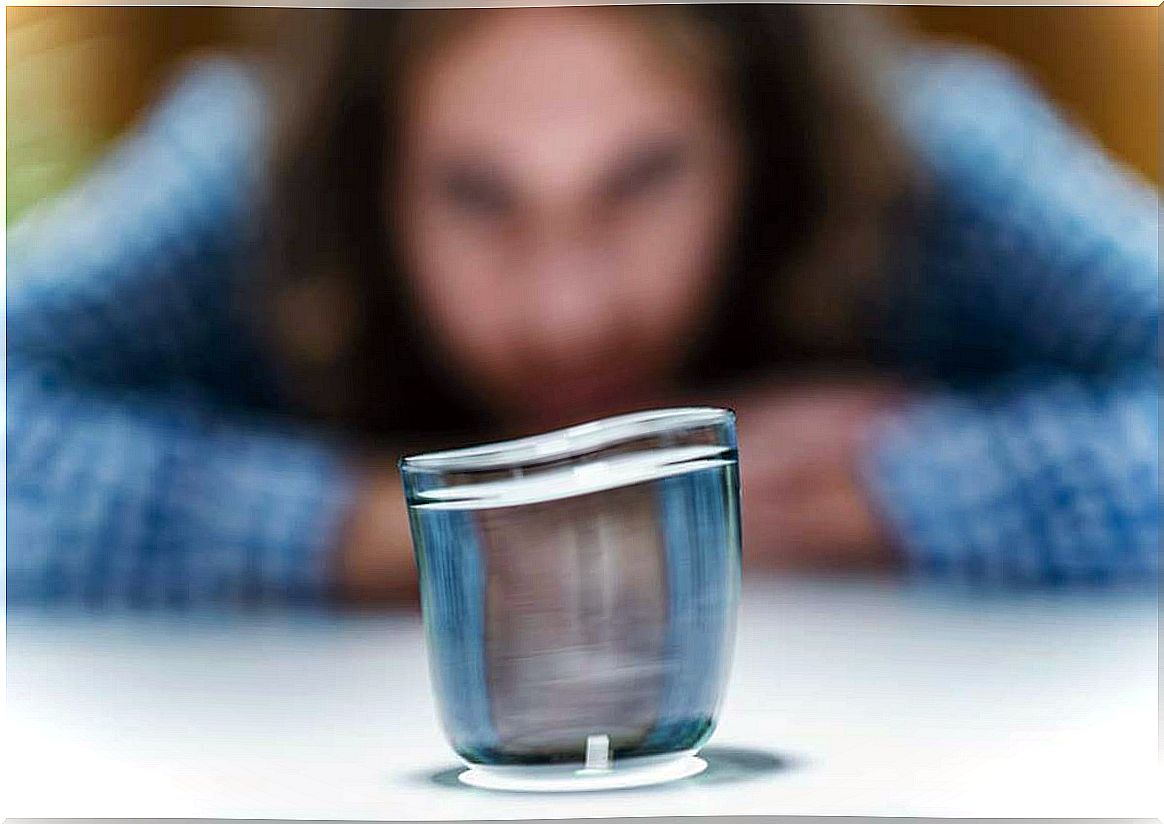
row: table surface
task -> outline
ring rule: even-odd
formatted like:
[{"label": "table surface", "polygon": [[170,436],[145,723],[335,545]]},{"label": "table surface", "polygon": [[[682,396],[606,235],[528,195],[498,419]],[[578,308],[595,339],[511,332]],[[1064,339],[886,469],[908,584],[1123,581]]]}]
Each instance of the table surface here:
[{"label": "table surface", "polygon": [[697,778],[641,790],[533,796],[475,790],[457,783],[458,763],[441,736],[431,696],[420,623],[412,616],[226,615],[84,615],[9,611],[7,621],[8,815],[16,817],[202,818],[435,820],[763,814],[952,817],[1155,817],[1158,813],[1157,600],[1142,594],[987,595],[866,580],[758,582],[746,586],[733,673],[718,730],[705,752],[710,768]]}]

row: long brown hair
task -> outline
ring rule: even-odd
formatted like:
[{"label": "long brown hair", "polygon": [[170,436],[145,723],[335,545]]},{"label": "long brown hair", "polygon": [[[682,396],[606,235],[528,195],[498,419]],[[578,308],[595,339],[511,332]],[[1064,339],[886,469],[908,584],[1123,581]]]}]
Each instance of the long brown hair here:
[{"label": "long brown hair", "polygon": [[[432,357],[422,318],[410,309],[409,282],[394,261],[385,183],[395,147],[394,96],[416,53],[432,46],[439,33],[481,11],[443,10],[296,11],[299,33],[283,39],[283,63],[276,64],[278,125],[274,132],[269,259],[263,313],[289,388],[309,413],[362,436],[387,439],[480,431],[491,423]],[[888,32],[867,9],[779,5],[706,5],[604,8],[603,13],[634,13],[655,24],[677,26],[716,44],[719,65],[743,119],[751,173],[744,214],[716,305],[708,308],[706,326],[691,347],[686,371],[694,384],[724,383],[747,374],[804,361],[861,359],[861,322],[855,311],[879,270],[880,237],[904,178],[898,143],[878,113],[876,91],[870,84]]]}]

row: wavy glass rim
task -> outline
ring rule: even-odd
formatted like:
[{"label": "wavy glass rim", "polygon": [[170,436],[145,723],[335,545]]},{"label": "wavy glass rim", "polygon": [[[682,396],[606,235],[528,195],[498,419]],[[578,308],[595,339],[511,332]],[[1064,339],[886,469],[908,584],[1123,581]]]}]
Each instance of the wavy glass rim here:
[{"label": "wavy glass rim", "polygon": [[425,472],[492,470],[521,467],[577,457],[631,440],[695,428],[733,422],[735,415],[731,409],[712,407],[683,407],[651,410],[620,415],[588,422],[537,435],[497,442],[404,457],[399,462],[401,469]]}]

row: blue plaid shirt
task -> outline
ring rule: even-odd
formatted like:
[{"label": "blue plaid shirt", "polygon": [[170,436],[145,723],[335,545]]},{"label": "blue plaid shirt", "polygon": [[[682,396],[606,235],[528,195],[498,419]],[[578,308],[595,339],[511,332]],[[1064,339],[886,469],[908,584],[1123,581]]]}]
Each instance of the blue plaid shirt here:
[{"label": "blue plaid shirt", "polygon": [[[223,58],[198,62],[80,186],[30,216],[9,233],[7,307],[7,594],[9,601],[153,605],[252,600],[322,602],[330,593],[330,559],[352,490],[338,444],[284,416],[249,323],[226,298],[246,269],[252,199],[263,163],[264,94],[244,66]],[[902,368],[934,376],[972,374],[974,358],[1008,364],[1004,378],[939,383],[881,426],[863,465],[868,488],[918,574],[997,583],[1154,580],[1158,568],[1159,502],[1159,302],[1158,195],[1062,120],[1023,77],[1006,64],[976,52],[919,50],[893,75],[893,114],[932,184],[920,236],[922,256],[901,278],[907,289],[884,354]]]}]

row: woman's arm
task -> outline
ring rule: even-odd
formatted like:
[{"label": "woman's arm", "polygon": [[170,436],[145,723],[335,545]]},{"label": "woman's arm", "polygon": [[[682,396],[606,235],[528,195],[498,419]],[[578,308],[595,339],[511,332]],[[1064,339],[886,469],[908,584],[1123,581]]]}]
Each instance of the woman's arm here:
[{"label": "woman's arm", "polygon": [[271,422],[235,417],[193,396],[133,390],[103,390],[60,383],[38,366],[10,356],[8,368],[7,435],[7,596],[10,603],[54,603],[163,606],[216,601],[317,601],[330,596],[335,580],[333,553],[342,535],[350,504],[352,480],[338,448],[316,435]]},{"label": "woman's arm", "polygon": [[921,374],[973,383],[1033,368],[1083,375],[1109,375],[1133,368],[1155,368],[1159,351],[1159,199],[1157,190],[1107,156],[1101,147],[1062,117],[1021,74],[1007,64],[974,51],[923,51],[903,65],[892,110],[917,160],[925,187],[915,227],[903,248],[896,286],[886,310],[884,343],[902,364]]},{"label": "woman's arm", "polygon": [[269,380],[257,367],[255,341],[237,297],[254,249],[256,195],[265,115],[261,86],[242,64],[216,57],[193,64],[147,116],[70,192],[42,204],[9,233],[7,263],[7,351],[65,380],[97,386],[167,387],[176,383],[193,384],[229,403],[247,403],[259,398]]},{"label": "woman's arm", "polygon": [[232,300],[248,265],[263,118],[263,98],[252,76],[234,61],[208,60],[195,64],[149,116],[75,191],[44,206],[13,231],[9,245],[7,328],[7,593],[10,603],[168,604],[228,600],[319,600],[332,595],[376,599],[410,594],[414,574],[402,496],[394,495],[388,470],[360,471],[345,459],[338,443],[253,412],[274,405],[264,365]]},{"label": "woman's arm", "polygon": [[61,382],[39,365],[10,356],[7,371],[7,596],[9,603],[166,606],[233,602],[321,603],[326,601],[416,603],[416,573],[403,494],[395,467],[387,460],[372,463],[325,435],[274,417],[231,413],[195,394],[118,388],[101,389]]},{"label": "woman's arm", "polygon": [[863,466],[872,494],[913,564],[930,572],[998,580],[1033,581],[1153,579],[1159,566],[1159,300],[1158,195],[1108,158],[1097,146],[1062,120],[1019,75],[994,60],[957,52],[920,58],[903,72],[902,124],[917,150],[931,186],[916,267],[906,270],[889,326],[899,331],[888,340],[897,363],[912,372],[944,381],[945,387],[917,397],[886,424]]},{"label": "woman's arm", "polygon": [[885,423],[863,465],[877,508],[894,528],[912,568],[929,575],[1000,582],[1032,583],[1154,581],[1158,570],[1160,508],[1158,379],[1145,370],[1116,377],[1089,379],[1073,376],[1016,378],[990,389],[932,394],[915,400]]}]

